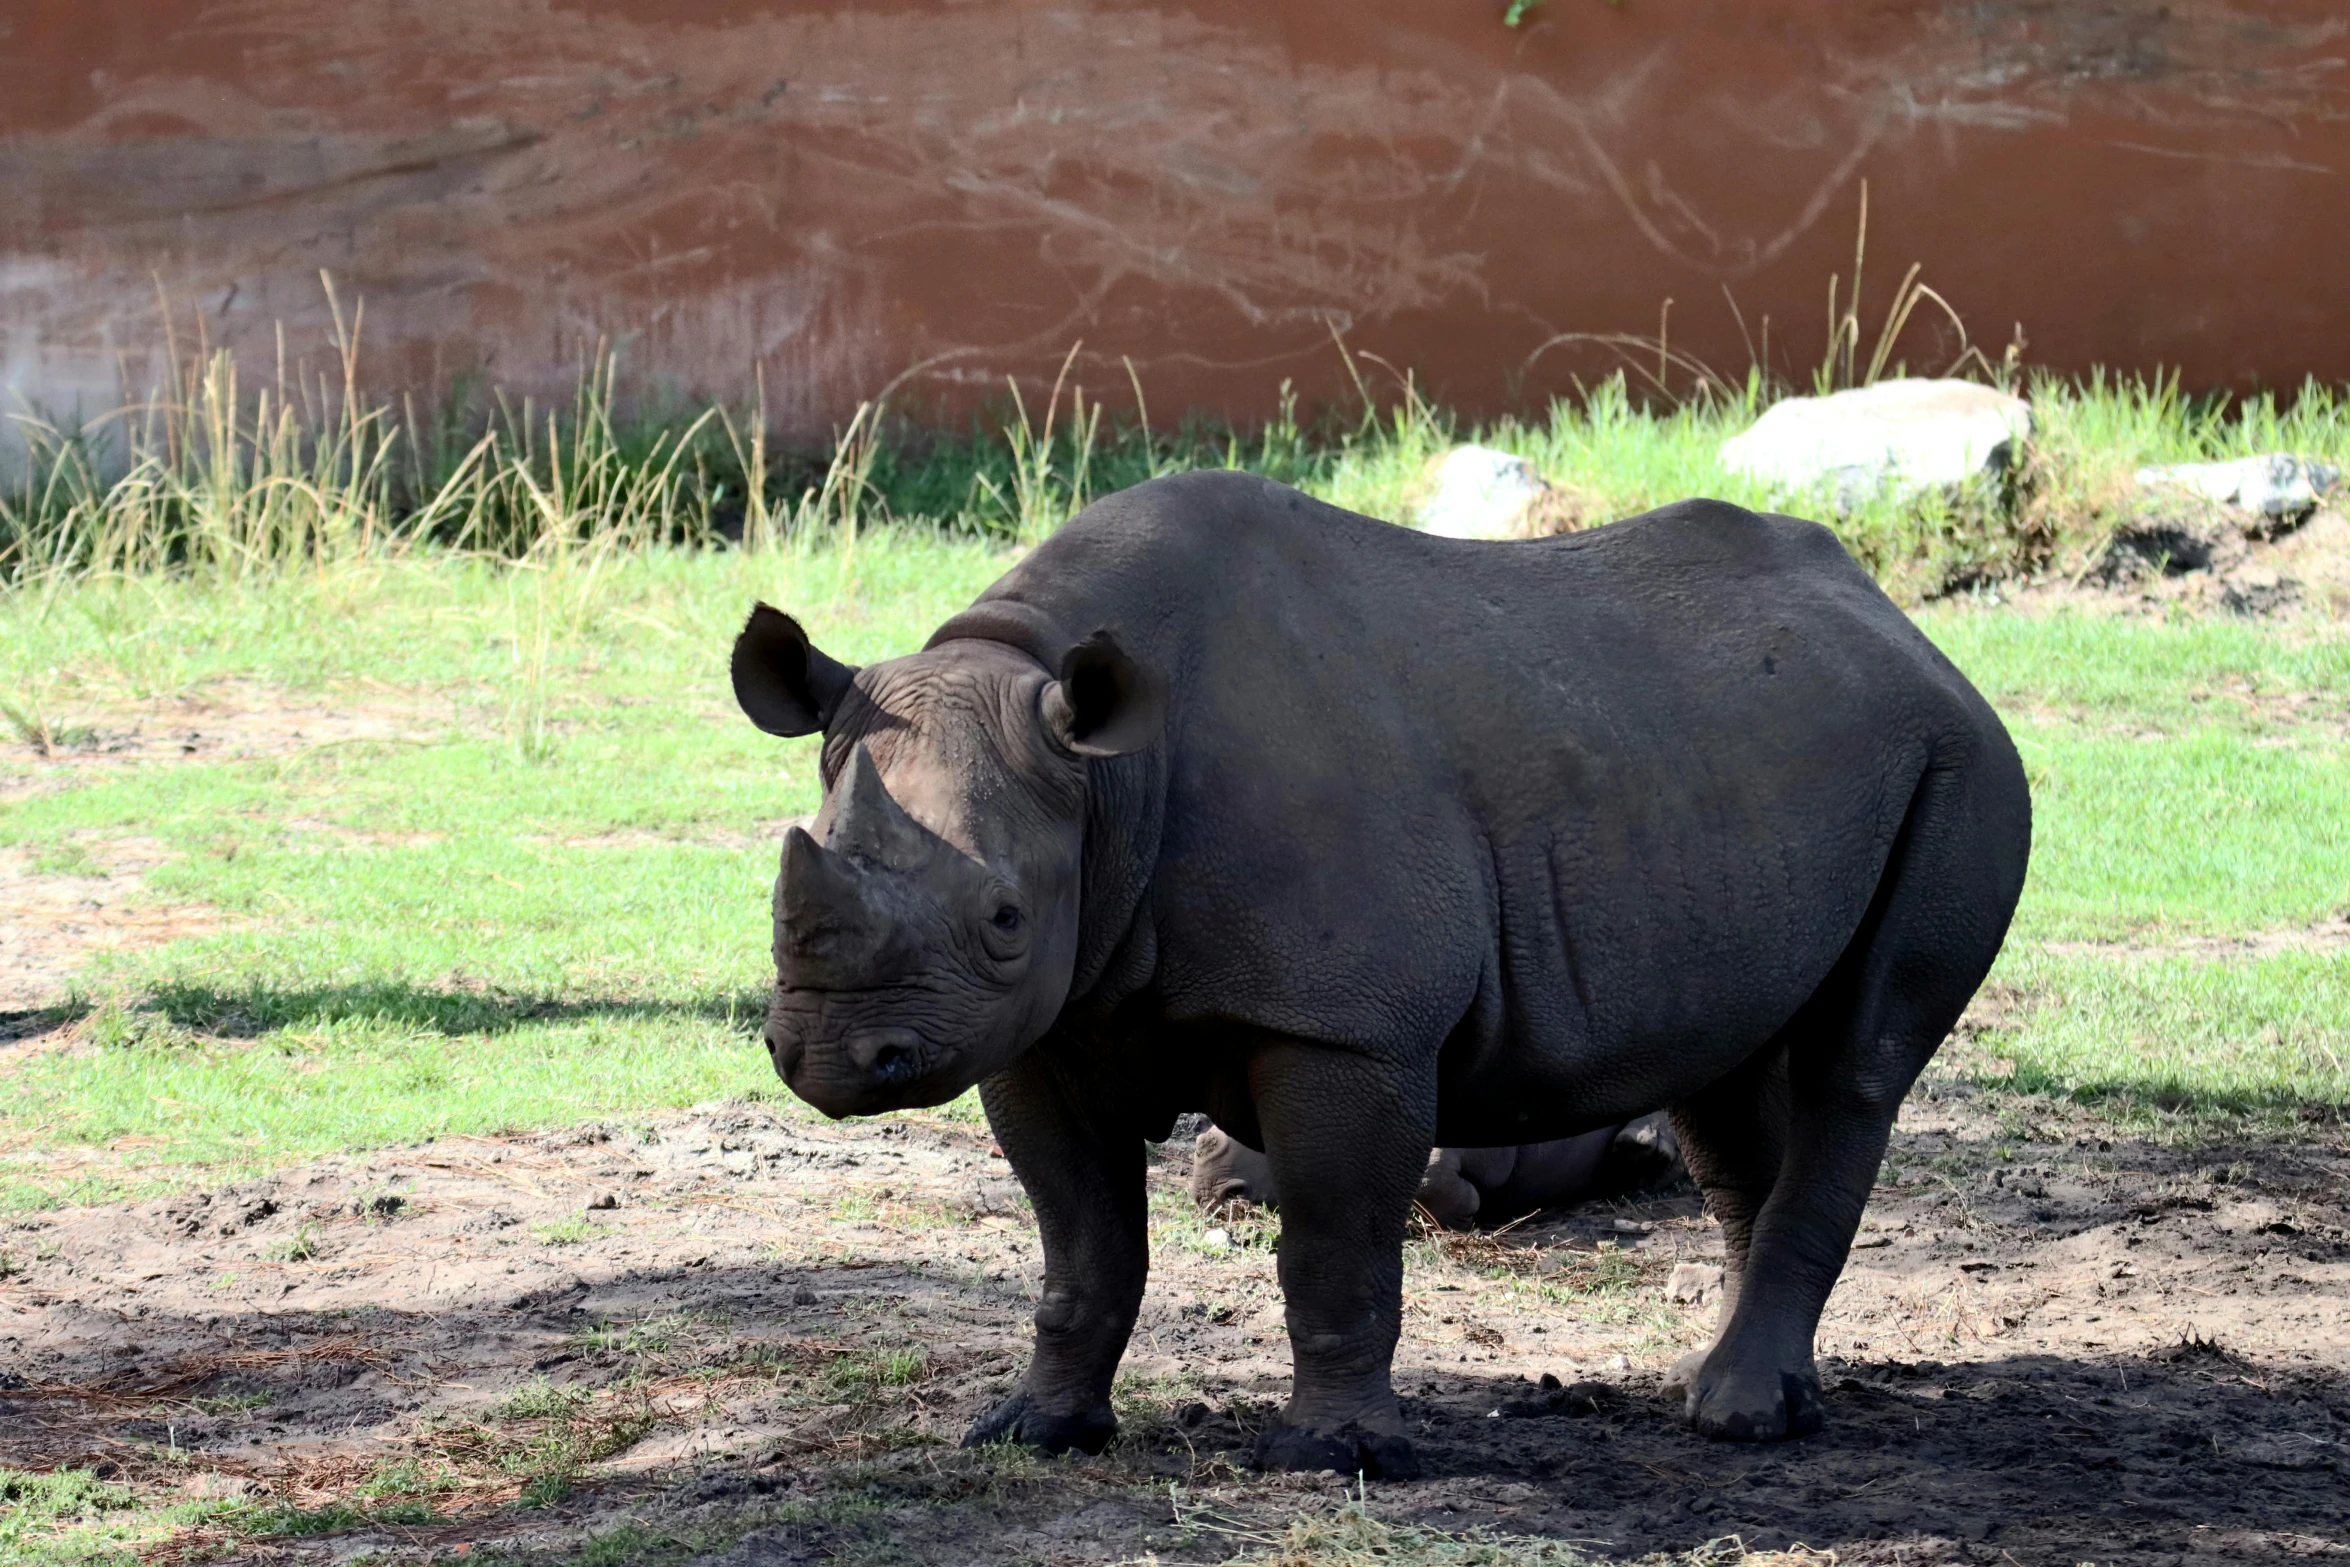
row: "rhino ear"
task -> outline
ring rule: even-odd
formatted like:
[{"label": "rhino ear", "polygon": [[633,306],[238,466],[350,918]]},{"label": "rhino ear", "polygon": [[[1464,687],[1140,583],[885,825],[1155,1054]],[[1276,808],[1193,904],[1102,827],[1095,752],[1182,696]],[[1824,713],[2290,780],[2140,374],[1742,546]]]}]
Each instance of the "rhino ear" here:
[{"label": "rhino ear", "polygon": [[1108,630],[1098,630],[1069,649],[1063,659],[1058,680],[1046,687],[1040,703],[1045,726],[1059,744],[1080,756],[1107,758],[1125,754],[1152,744],[1160,736],[1165,714],[1164,689],[1151,673],[1126,655]]},{"label": "rhino ear", "polygon": [[827,728],[857,671],[828,657],[812,646],[798,621],[762,602],[756,605],[734,645],[731,660],[732,685],[740,707],[758,727],[772,734],[792,738]]}]

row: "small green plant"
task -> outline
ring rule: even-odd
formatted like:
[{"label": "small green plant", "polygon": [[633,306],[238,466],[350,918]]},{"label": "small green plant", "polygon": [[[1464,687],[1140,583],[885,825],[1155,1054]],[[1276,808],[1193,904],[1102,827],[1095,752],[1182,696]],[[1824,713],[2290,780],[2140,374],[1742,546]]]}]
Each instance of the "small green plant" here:
[{"label": "small green plant", "polygon": [[366,1222],[375,1223],[389,1222],[407,1210],[408,1202],[404,1195],[388,1189],[368,1189],[355,1196],[350,1206],[350,1213]]},{"label": "small green plant", "polygon": [[155,1010],[126,1006],[119,1000],[110,998],[91,1010],[78,1025],[79,1036],[87,1044],[101,1051],[145,1052],[178,1050],[196,1043],[194,1037]]},{"label": "small green plant", "polygon": [[869,1223],[881,1217],[881,1207],[871,1196],[863,1192],[851,1191],[840,1195],[830,1206],[828,1217],[836,1222],[851,1223]]},{"label": "small green plant", "polygon": [[220,1415],[243,1413],[266,1407],[273,1402],[272,1394],[260,1391],[241,1392],[200,1396],[189,1400],[190,1407],[203,1414]]},{"label": "small green plant", "polygon": [[587,1405],[593,1396],[589,1390],[577,1387],[559,1387],[540,1377],[519,1385],[494,1407],[492,1418],[506,1421],[567,1418]]},{"label": "small green plant", "polygon": [[673,1349],[691,1325],[691,1320],[685,1313],[672,1313],[646,1318],[631,1325],[607,1321],[593,1324],[574,1333],[570,1341],[573,1346],[586,1350],[636,1356],[658,1355]]},{"label": "small green plant", "polygon": [[[1098,401],[1088,404],[1082,385],[1069,386],[1069,375],[1082,347],[1081,341],[1070,348],[1047,398],[1040,427],[1032,419],[1016,379],[1008,383],[1014,413],[1002,431],[1011,460],[1008,496],[984,470],[974,474],[975,489],[985,493],[1007,517],[1014,535],[1025,541],[1042,540],[1086,504],[1094,457],[1100,439],[1103,411]],[[1055,430],[1064,386],[1070,391],[1071,419],[1064,438],[1068,449],[1065,468]]]},{"label": "small green plant", "polygon": [[95,878],[107,875],[107,869],[92,854],[86,844],[76,841],[69,841],[37,852],[31,859],[31,870],[41,874]]},{"label": "small green plant", "polygon": [[583,1387],[558,1387],[540,1378],[516,1387],[479,1422],[454,1423],[430,1427],[419,1439],[442,1467],[431,1482],[435,1489],[467,1484],[517,1484],[523,1505],[546,1506],[570,1494],[582,1470],[633,1445],[654,1425],[656,1417],[648,1404],[612,1402]]},{"label": "small green plant", "polygon": [[417,1459],[403,1458],[381,1465],[360,1482],[354,1491],[357,1496],[373,1501],[412,1496],[449,1488],[447,1479],[429,1474]]},{"label": "small green plant", "polygon": [[[1510,0],[1503,16],[1504,25],[1513,28],[1521,26],[1538,10],[1546,4],[1549,0]],[[1604,0],[1612,8],[1620,6],[1623,0]]]},{"label": "small green plant", "polygon": [[906,1385],[920,1379],[927,1367],[927,1353],[921,1346],[910,1345],[845,1355],[835,1360],[827,1370],[827,1380],[841,1393],[860,1399],[873,1397],[882,1390]]},{"label": "small green plant", "polygon": [[602,1234],[603,1228],[580,1216],[572,1216],[557,1220],[538,1223],[531,1226],[532,1232],[542,1244],[549,1246],[563,1246],[583,1243]]},{"label": "small green plant", "polygon": [[301,1262],[313,1260],[322,1254],[323,1243],[319,1227],[315,1222],[306,1220],[298,1226],[294,1235],[273,1247],[270,1254],[277,1260],[288,1262]]}]

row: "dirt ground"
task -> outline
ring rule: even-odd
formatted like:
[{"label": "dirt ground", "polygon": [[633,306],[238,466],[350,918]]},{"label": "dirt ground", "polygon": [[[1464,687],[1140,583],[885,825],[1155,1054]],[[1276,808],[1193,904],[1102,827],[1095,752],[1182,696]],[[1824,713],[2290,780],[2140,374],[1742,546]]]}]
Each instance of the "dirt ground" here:
[{"label": "dirt ground", "polygon": [[[222,681],[195,694],[145,703],[102,706],[84,721],[17,728],[0,749],[0,805],[10,798],[71,786],[126,768],[296,756],[352,742],[414,741],[433,733],[434,719],[413,702],[372,694],[329,701],[291,699],[284,692],[252,682]],[[0,848],[0,1013],[55,1006],[94,956],[103,951],[152,946],[217,930],[227,921],[216,909],[158,900],[144,890],[143,877],[167,856],[152,838],[85,836],[61,854],[42,857]]]},{"label": "dirt ground", "polygon": [[[405,1473],[441,1516],[248,1545],[199,1529],[176,1546],[275,1561],[454,1559],[489,1546],[553,1549],[629,1524],[707,1544],[697,1560],[749,1567],[841,1560],[996,1563],[1216,1562],[1241,1528],[1339,1502],[1334,1476],[1256,1477],[1243,1467],[1248,1438],[1282,1394],[1287,1358],[1265,1214],[1195,1215],[1182,1189],[1188,1153],[1171,1144],[1154,1167],[1154,1278],[1121,1384],[1122,1437],[1103,1458],[1044,1462],[950,1445],[1019,1372],[1040,1265],[1032,1219],[984,1127],[934,1116],[830,1126],[760,1104],[723,1103],[648,1125],[433,1144],[311,1166],[189,1198],[31,1216],[0,1236],[0,1464],[96,1467],[155,1496],[238,1496],[314,1508]],[[1428,1477],[1369,1489],[1374,1514],[1454,1530],[1484,1527],[1563,1539],[1602,1557],[1685,1550],[1732,1535],[1754,1550],[1809,1545],[1848,1563],[2160,1561],[2350,1557],[2350,1130],[2317,1122],[2296,1142],[2174,1152],[2037,1104],[2029,1114],[1939,1081],[1911,1103],[1821,1339],[1832,1424],[1814,1440],[1757,1449],[1709,1444],[1682,1429],[1659,1389],[1662,1369],[1703,1335],[1716,1234],[1688,1191],[1559,1213],[1499,1236],[1429,1237],[1413,1245],[1398,1377]]]},{"label": "dirt ground", "polygon": [[2311,613],[2339,620],[2350,617],[2350,512],[2328,504],[2299,522],[2280,524],[2172,497],[2143,501],[2143,515],[2124,522],[2111,542],[2068,570],[2053,570],[2026,584],[2000,584],[1999,597],[2027,611],[2063,608],[2126,614],[2222,613],[2257,617]]}]

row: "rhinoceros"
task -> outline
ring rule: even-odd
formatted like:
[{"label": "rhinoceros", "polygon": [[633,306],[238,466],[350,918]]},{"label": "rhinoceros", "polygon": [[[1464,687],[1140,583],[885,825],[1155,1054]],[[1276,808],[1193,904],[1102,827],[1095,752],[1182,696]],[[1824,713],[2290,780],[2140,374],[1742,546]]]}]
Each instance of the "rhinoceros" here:
[{"label": "rhinoceros", "polygon": [[[1548,1208],[1639,1189],[1667,1180],[1680,1166],[1667,1116],[1654,1114],[1620,1127],[1605,1127],[1567,1138],[1505,1148],[1437,1148],[1432,1151],[1413,1204],[1435,1223],[1450,1230],[1509,1223]],[[1279,1186],[1269,1158],[1210,1124],[1195,1135],[1190,1183],[1193,1199],[1204,1208],[1237,1200],[1279,1207]]]},{"label": "rhinoceros", "polygon": [[1757,1440],[1810,1433],[1824,1418],[1813,1343],[1905,1094],[1993,963],[2026,875],[2031,814],[2024,769],[1993,709],[1820,525],[1697,499],[1568,536],[1508,542],[1441,539],[1347,512],[1253,475],[1208,471],[1154,480],[1090,505],[910,654],[854,669],[816,649],[793,618],[760,604],[733,646],[732,684],[747,716],[776,736],[821,735],[822,806],[784,836],[772,915],[776,983],[764,1033],[774,1067],[796,1095],[836,1118],[943,1103],[976,1084],[995,1136],[1033,1202],[1046,1259],[1031,1364],[966,1439],[1098,1451],[1114,1433],[1111,1384],[1146,1286],[1145,1144],[1195,1110],[1270,1158],[1283,1202],[1278,1268],[1293,1358],[1292,1393],[1253,1451],[1259,1465],[1407,1477],[1418,1465],[1392,1387],[1406,1218],[1434,1145],[1505,1147],[1563,1138],[1665,1107],[1727,1247],[1722,1314],[1713,1343],[1674,1368],[1687,1420],[1711,1437]]}]

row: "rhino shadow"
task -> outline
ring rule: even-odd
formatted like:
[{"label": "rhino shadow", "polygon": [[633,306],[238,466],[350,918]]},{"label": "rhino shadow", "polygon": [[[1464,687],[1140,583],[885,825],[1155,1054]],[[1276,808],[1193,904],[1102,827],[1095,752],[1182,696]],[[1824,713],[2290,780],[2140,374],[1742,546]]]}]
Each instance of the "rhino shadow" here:
[{"label": "rhino shadow", "polygon": [[348,984],[285,988],[257,985],[222,987],[177,982],[156,986],[137,1009],[155,1012],[174,1024],[223,1038],[255,1038],[282,1027],[362,1020],[387,1022],[443,1035],[494,1034],[537,1023],[586,1019],[696,1019],[726,1025],[748,1038],[757,1036],[767,1003],[766,989],[671,999],[563,996],[495,986],[430,985],[406,980],[372,980]]}]

